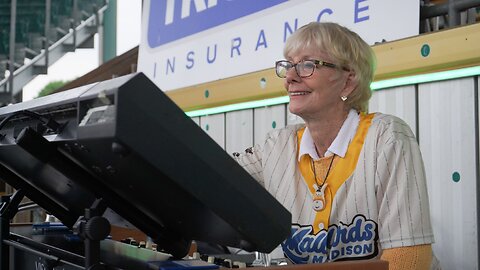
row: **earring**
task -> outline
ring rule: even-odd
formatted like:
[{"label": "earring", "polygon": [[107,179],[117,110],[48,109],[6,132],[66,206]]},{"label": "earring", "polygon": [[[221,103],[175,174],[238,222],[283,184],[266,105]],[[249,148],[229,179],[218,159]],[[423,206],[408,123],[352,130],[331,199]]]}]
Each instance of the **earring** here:
[{"label": "earring", "polygon": [[346,101],[348,97],[346,96],[341,96],[341,99],[342,101]]}]

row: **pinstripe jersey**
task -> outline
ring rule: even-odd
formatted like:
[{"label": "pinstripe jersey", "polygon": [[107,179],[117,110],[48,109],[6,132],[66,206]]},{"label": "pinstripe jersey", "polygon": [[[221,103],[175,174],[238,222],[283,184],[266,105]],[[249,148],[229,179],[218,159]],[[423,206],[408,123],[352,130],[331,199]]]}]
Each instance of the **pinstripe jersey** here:
[{"label": "pinstripe jersey", "polygon": [[254,147],[245,153],[234,158],[286,208],[292,213],[292,235],[281,244],[282,252],[295,263],[316,263],[352,259],[365,259],[380,256],[383,249],[433,243],[433,233],[431,228],[427,190],[424,168],[418,144],[411,130],[404,121],[394,116],[378,113],[374,117],[366,135],[353,172],[334,194],[328,225],[320,230],[312,228],[317,213],[313,209],[312,193],[298,167],[297,131],[304,125],[289,126],[269,133],[263,145]]}]

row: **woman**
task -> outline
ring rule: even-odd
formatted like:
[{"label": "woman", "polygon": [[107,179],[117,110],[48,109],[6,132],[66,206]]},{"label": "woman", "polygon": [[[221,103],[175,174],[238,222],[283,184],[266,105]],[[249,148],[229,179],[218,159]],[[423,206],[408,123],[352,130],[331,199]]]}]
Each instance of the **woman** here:
[{"label": "woman", "polygon": [[428,269],[432,258],[431,245],[433,241],[424,168],[418,144],[411,130],[405,122],[396,117],[379,113],[371,114],[366,113],[371,91],[370,86],[374,73],[374,54],[370,47],[357,34],[335,23],[311,23],[300,28],[287,40],[284,50],[285,60],[276,61],[276,74],[284,80],[284,84],[290,98],[289,110],[303,119],[305,124],[293,126],[271,132],[263,145],[248,149],[244,154],[235,154],[237,161],[292,213],[292,234],[281,246],[284,255],[295,263],[319,263],[343,260],[379,258],[389,261],[390,269]]}]

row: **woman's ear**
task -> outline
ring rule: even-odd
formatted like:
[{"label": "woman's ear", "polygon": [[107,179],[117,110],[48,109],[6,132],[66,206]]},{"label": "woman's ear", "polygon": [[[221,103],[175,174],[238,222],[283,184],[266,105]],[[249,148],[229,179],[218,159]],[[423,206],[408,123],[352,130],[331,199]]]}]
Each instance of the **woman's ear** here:
[{"label": "woman's ear", "polygon": [[348,97],[357,87],[358,85],[358,83],[355,72],[353,71],[349,71],[347,75],[343,89],[341,93],[341,97],[342,96]]}]

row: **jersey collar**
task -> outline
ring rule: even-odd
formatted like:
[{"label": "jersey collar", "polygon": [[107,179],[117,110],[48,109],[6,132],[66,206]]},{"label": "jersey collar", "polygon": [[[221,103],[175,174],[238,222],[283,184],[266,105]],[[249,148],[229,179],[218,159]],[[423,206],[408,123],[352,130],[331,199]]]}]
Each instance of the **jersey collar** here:
[{"label": "jersey collar", "polygon": [[[330,146],[324,154],[324,156],[329,156],[335,154],[343,158],[345,156],[348,146],[355,135],[356,131],[358,127],[360,118],[358,113],[355,109],[351,109],[339,132],[334,140]],[[299,162],[303,155],[308,154],[314,160],[318,160],[320,158],[315,149],[314,143],[310,133],[307,126],[306,127],[300,143],[299,153],[298,158]]]}]

